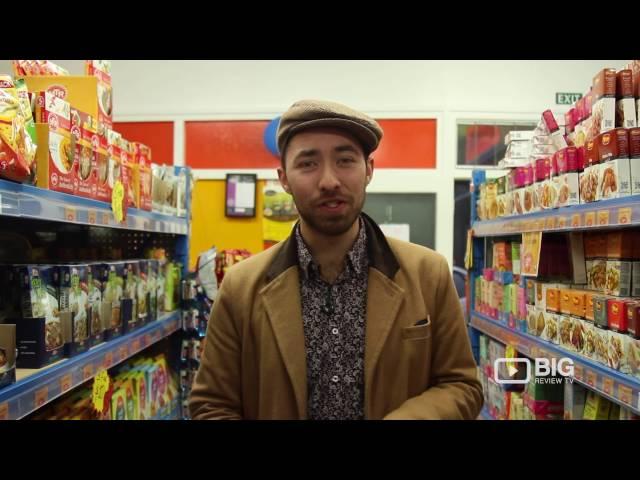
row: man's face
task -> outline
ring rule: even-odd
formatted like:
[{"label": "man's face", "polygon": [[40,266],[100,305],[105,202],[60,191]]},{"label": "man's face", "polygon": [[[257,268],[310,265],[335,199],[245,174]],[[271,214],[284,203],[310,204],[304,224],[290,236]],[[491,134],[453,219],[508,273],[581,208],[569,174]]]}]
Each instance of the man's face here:
[{"label": "man's face", "polygon": [[279,179],[284,189],[293,196],[299,213],[306,224],[319,233],[331,236],[337,236],[346,232],[353,224],[361,212],[365,199],[365,190],[372,176],[373,170],[373,158],[365,159],[361,145],[352,136],[338,129],[321,128],[304,131],[295,135],[287,146],[285,160],[286,170],[278,169]]}]

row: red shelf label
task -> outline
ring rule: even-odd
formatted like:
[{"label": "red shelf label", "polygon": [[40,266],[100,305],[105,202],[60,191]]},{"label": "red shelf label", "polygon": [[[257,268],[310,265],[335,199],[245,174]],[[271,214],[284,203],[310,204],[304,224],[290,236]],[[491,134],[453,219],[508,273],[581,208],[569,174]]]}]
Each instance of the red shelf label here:
[{"label": "red shelf label", "polygon": [[584,380],[584,376],[583,367],[578,365],[575,365],[574,368],[574,376],[577,380],[582,381]]},{"label": "red shelf label", "polygon": [[75,222],[77,218],[77,213],[75,208],[71,207],[66,207],[65,206],[64,211],[65,220],[69,222]]},{"label": "red shelf label", "polygon": [[97,223],[97,212],[94,210],[88,210],[88,223],[94,225]]},{"label": "red shelf label", "polygon": [[140,341],[140,339],[136,339],[132,341],[131,348],[132,352],[136,352],[140,350],[141,346]]},{"label": "red shelf label", "polygon": [[598,212],[598,225],[601,226],[607,226],[609,225],[610,217],[610,211],[608,210],[602,210]]},{"label": "red shelf label", "polygon": [[572,227],[577,228],[575,227],[580,227],[582,223],[581,216],[580,214],[575,214],[572,216],[571,225]]},{"label": "red shelf label", "polygon": [[613,394],[613,379],[609,378],[604,378],[603,381],[603,390],[605,394],[612,396]]},{"label": "red shelf label", "polygon": [[590,227],[594,226],[596,223],[596,216],[595,212],[589,212],[585,213],[585,226]]},{"label": "red shelf label", "polygon": [[107,352],[105,355],[104,361],[103,364],[103,368],[108,369],[112,364],[113,366],[113,352]]},{"label": "red shelf label", "polygon": [[110,223],[110,217],[109,213],[106,213],[106,212],[102,214],[102,224],[107,225]]},{"label": "red shelf label", "polygon": [[63,393],[71,389],[72,385],[72,376],[70,373],[65,375],[61,378],[60,384],[61,382],[61,392]]},{"label": "red shelf label", "polygon": [[557,223],[557,227],[562,229],[566,228],[567,224],[567,217],[559,217]]},{"label": "red shelf label", "polygon": [[4,403],[0,404],[0,420],[8,420],[9,418],[9,412],[8,403]]},{"label": "red shelf label", "polygon": [[587,370],[586,375],[586,383],[590,386],[595,388],[597,379],[597,375],[594,372]]},{"label": "red shelf label", "polygon": [[128,350],[126,344],[125,346],[121,346],[119,349],[119,353],[120,361],[121,361],[125,360],[128,356]]},{"label": "red shelf label", "polygon": [[619,400],[627,405],[632,406],[632,389],[623,385],[619,384],[618,387],[618,396]]},{"label": "red shelf label", "polygon": [[43,387],[35,392],[35,396],[34,403],[36,408],[38,408],[42,406],[47,402],[48,398],[48,387]]},{"label": "red shelf label", "polygon": [[630,208],[621,208],[619,209],[618,210],[618,224],[630,224],[632,220],[632,209]]},{"label": "red shelf label", "polygon": [[554,217],[548,217],[546,221],[546,229],[553,229],[555,228],[556,218]]},{"label": "red shelf label", "polygon": [[91,364],[87,364],[83,369],[83,380],[87,380],[91,378],[93,374],[93,365]]}]

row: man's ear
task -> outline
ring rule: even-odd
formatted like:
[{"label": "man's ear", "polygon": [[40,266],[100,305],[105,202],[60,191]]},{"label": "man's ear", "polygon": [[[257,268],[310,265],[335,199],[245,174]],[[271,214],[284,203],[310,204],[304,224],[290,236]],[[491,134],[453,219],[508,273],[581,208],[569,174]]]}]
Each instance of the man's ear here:
[{"label": "man's ear", "polygon": [[371,156],[369,156],[366,161],[366,183],[368,186],[372,179],[374,168],[374,158]]},{"label": "man's ear", "polygon": [[285,191],[286,193],[291,194],[291,192],[286,174],[286,173],[282,167],[279,167],[277,170],[279,180],[281,185]]}]

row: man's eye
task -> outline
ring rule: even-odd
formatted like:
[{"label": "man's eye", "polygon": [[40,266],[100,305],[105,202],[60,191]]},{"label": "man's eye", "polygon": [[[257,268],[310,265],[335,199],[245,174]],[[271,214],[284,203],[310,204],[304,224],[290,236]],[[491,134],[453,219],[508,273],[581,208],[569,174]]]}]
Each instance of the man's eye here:
[{"label": "man's eye", "polygon": [[339,163],[350,163],[354,162],[354,159],[349,157],[339,158]]}]

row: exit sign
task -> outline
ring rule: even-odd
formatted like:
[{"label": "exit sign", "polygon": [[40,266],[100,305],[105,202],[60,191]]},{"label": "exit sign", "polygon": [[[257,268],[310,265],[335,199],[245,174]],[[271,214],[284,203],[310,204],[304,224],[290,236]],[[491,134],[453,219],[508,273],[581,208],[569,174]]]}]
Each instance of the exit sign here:
[{"label": "exit sign", "polygon": [[576,102],[581,99],[583,95],[580,93],[556,93],[556,104],[561,105],[572,105]]}]

